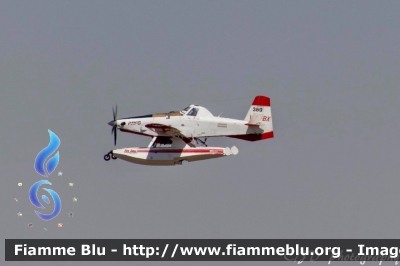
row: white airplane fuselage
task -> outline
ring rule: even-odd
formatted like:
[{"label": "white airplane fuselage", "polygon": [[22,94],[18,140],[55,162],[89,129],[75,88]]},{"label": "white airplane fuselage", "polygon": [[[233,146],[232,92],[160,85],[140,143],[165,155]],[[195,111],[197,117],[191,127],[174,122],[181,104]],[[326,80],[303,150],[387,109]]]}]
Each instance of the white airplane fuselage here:
[{"label": "white airplane fuselage", "polygon": [[[224,136],[241,138],[252,141],[264,139],[273,137],[271,110],[269,106],[262,107],[254,106],[251,107],[247,116],[247,120],[240,120],[213,116],[206,108],[199,106],[191,105],[188,113],[173,112],[169,113],[157,114],[120,119],[116,121],[118,127],[120,131],[156,137],[160,136],[167,137],[183,135],[189,138],[196,138],[217,137]],[[180,131],[180,134],[176,134],[160,129],[156,129],[148,125],[161,125],[171,127]],[[258,117],[257,124],[251,124],[251,115]],[[197,109],[197,114],[194,116],[189,115],[190,110],[195,108]]]},{"label": "white airplane fuselage", "polygon": [[175,128],[179,128],[182,133],[187,136],[200,138],[233,135],[247,134],[251,132],[256,133],[264,133],[260,128],[249,129],[249,127],[245,125],[247,121],[216,117],[199,117],[177,116],[173,116],[169,118],[151,117],[153,118],[139,118],[122,120],[118,120],[118,122],[125,122],[126,124],[118,129],[126,132],[139,133],[151,136],[169,136],[169,134],[157,132],[145,127],[146,124],[165,124]]}]

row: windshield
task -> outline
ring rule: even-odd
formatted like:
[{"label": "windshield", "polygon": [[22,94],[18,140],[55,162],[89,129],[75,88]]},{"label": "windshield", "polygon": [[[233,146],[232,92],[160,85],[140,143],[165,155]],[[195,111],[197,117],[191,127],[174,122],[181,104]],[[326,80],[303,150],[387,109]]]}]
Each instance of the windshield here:
[{"label": "windshield", "polygon": [[194,108],[188,113],[186,114],[189,116],[196,116],[198,111],[198,108]]},{"label": "windshield", "polygon": [[183,111],[187,111],[192,107],[189,106],[185,108],[184,107]]}]

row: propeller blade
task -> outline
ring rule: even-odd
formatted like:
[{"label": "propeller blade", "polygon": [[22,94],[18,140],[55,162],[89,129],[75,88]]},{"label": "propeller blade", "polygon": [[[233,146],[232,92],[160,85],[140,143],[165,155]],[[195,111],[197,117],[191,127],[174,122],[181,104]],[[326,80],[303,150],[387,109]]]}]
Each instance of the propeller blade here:
[{"label": "propeller blade", "polygon": [[115,121],[117,118],[117,111],[118,109],[117,105],[116,105],[115,110],[113,106],[113,120]]},{"label": "propeller blade", "polygon": [[116,146],[117,136],[117,130],[115,130],[114,133],[114,146]]},{"label": "propeller blade", "polygon": [[114,106],[112,109],[113,115],[113,121],[109,122],[109,125],[112,125],[111,135],[112,133],[114,136],[114,144],[116,147],[117,133],[117,114],[118,106],[116,105],[114,110]]}]

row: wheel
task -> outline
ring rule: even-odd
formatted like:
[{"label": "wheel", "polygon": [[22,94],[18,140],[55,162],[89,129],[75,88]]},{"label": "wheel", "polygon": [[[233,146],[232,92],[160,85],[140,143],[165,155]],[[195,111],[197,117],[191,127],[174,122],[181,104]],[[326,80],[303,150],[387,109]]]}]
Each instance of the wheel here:
[{"label": "wheel", "polygon": [[112,154],[111,153],[111,158],[114,160],[118,159],[116,158],[118,157],[116,157]]},{"label": "wheel", "polygon": [[109,161],[110,159],[110,158],[109,154],[105,154],[107,155],[104,155],[104,159],[105,161]]}]

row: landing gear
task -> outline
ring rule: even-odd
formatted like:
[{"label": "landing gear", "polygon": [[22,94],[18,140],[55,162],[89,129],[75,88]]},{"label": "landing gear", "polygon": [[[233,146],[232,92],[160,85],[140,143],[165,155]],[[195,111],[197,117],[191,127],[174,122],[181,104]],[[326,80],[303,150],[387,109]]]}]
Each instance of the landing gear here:
[{"label": "landing gear", "polygon": [[112,152],[111,150],[110,152],[105,155],[104,156],[104,160],[107,161],[108,161],[112,158],[114,160],[118,159],[117,158]]},{"label": "landing gear", "polygon": [[195,138],[197,145],[199,141],[203,146],[207,147],[206,140],[207,142],[207,138],[206,137],[204,141],[203,141],[199,138]]}]

